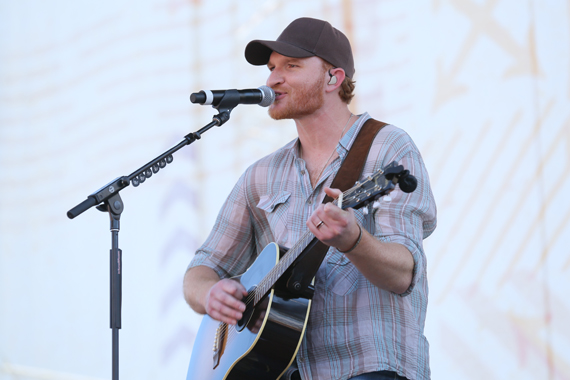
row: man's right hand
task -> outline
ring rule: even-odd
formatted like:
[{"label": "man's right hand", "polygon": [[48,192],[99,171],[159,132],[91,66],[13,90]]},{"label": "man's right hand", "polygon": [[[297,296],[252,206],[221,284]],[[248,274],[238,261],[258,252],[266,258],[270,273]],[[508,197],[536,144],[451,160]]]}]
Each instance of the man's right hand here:
[{"label": "man's right hand", "polygon": [[212,286],[206,295],[204,303],[207,314],[214,319],[232,325],[236,325],[238,321],[242,318],[242,314],[245,310],[245,303],[241,301],[247,294],[247,291],[243,285],[236,280],[228,279],[222,279]]}]

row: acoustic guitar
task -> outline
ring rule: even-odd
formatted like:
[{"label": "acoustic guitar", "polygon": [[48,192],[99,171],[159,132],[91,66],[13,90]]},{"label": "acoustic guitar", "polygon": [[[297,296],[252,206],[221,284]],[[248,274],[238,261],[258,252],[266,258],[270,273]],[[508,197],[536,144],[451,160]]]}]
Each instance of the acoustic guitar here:
[{"label": "acoustic guitar", "polygon": [[[319,241],[308,230],[297,243],[286,252],[274,243],[268,244],[245,273],[233,279],[241,282],[248,291],[248,295],[242,300],[247,305],[242,318],[235,326],[214,320],[208,315],[204,316],[197,334],[193,348],[187,376],[187,380],[234,380],[279,379],[293,363],[303,337],[308,319],[313,291],[312,283],[316,270],[325,256],[318,257],[318,263],[312,262],[313,271],[303,271],[303,258],[311,258],[311,250]],[[335,202],[342,209],[352,208],[357,209],[367,205],[392,191],[398,182],[404,192],[414,191],[417,184],[416,179],[402,166],[393,162],[361,183],[357,182],[353,187],[342,194]]]}]

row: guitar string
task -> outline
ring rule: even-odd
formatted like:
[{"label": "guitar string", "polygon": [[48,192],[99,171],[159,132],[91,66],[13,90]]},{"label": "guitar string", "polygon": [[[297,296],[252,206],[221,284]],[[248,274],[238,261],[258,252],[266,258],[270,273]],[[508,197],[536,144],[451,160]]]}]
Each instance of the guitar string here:
[{"label": "guitar string", "polygon": [[[304,234],[298,241],[285,255],[273,269],[266,275],[264,279],[271,279],[270,283],[271,282],[275,282],[273,280],[276,270],[274,269],[281,263],[282,267],[286,261],[287,262],[286,267],[287,267],[298,257],[291,253],[300,248],[297,246],[305,246],[315,237],[308,229]],[[222,321],[223,325],[220,330],[221,334],[225,335],[228,329],[230,329],[229,333],[227,333],[227,342],[229,342],[236,333],[235,325],[234,327]],[[245,303],[248,304],[255,298],[259,292],[257,290],[261,288],[262,290],[269,284],[265,284],[263,279],[258,286],[246,297]],[[343,197],[349,193],[352,189],[352,188],[343,193]],[[344,200],[342,206],[345,204]],[[294,256],[294,258],[291,262],[291,260]],[[266,291],[262,292],[265,293]]]},{"label": "guitar string", "polygon": [[[288,267],[298,256],[302,251],[296,254],[291,254],[302,245],[306,246],[315,237],[310,231],[306,231],[296,244],[291,247],[275,267],[274,266],[254,290],[249,293],[245,301],[246,304],[250,303],[260,292],[257,291],[260,287],[264,294],[268,291],[263,289],[268,285],[267,282],[274,283],[275,272],[279,272],[279,266],[284,266]],[[235,326],[229,325],[225,322],[221,322],[223,325],[220,330],[221,333],[225,335],[228,329],[231,328],[227,336],[227,342],[229,342],[236,333]],[[371,181],[371,177],[361,184],[359,184],[342,193],[343,197],[354,191],[355,188],[361,187],[366,183]],[[343,198],[342,207],[344,207],[346,199]],[[309,242],[304,242],[309,239],[310,238]],[[334,200],[333,203],[337,201],[338,200]],[[259,300],[255,301],[259,303]]]},{"label": "guitar string", "polygon": [[[221,333],[226,334],[228,328],[235,327],[231,329],[227,335],[228,342],[237,332],[235,326],[229,325],[226,323],[222,323],[224,324],[221,328]],[[293,246],[283,258],[280,262],[281,264],[286,258],[290,251],[295,250],[297,245],[301,245],[301,243],[312,235],[308,230],[304,235],[298,242],[298,243]],[[252,291],[248,295],[245,301],[246,305],[252,302],[258,293],[257,289],[261,286],[259,284],[258,287]],[[264,278],[269,279],[269,274]],[[305,246],[308,242],[304,244]],[[289,266],[290,264],[286,265]]]},{"label": "guitar string", "polygon": [[[283,268],[284,267],[288,268],[298,257],[302,251],[296,252],[300,246],[306,246],[315,237],[308,229],[293,247],[291,247],[281,260],[272,268],[261,282],[257,285],[256,289],[249,294],[244,302],[247,304],[259,295],[260,299],[255,299],[254,303],[259,302],[262,297],[269,291],[270,287],[274,284],[278,277],[284,273]],[[343,201],[341,207],[342,209],[348,201],[345,197],[352,192],[366,183],[371,181],[371,179],[367,179],[367,180],[354,186],[343,193]],[[337,202],[338,198],[332,201]],[[263,291],[259,293],[258,289]]]},{"label": "guitar string", "polygon": [[[254,292],[246,298],[246,302],[250,302],[258,293],[260,298],[255,300],[255,304],[267,293],[278,277],[283,274],[282,267],[288,268],[298,257],[302,251],[293,254],[298,249],[300,245],[306,246],[315,237],[310,231],[306,231],[299,241],[292,247],[279,262],[278,264],[269,271],[267,275],[258,285],[255,290],[260,289],[264,292]],[[345,191],[342,192],[343,200],[341,207],[344,209],[345,204],[348,203],[346,196],[353,192],[358,188],[362,188],[366,183],[371,182],[374,177],[375,179],[376,173],[375,175]],[[385,172],[381,170],[377,173],[382,174]],[[336,198],[333,203],[339,201]]]},{"label": "guitar string", "polygon": [[[279,272],[276,270],[282,263],[288,262],[286,266],[288,267],[297,257],[300,252],[296,255],[293,255],[292,252],[297,249],[299,245],[307,245],[314,237],[310,230],[305,232],[301,238],[284,256],[275,267],[272,268],[268,274],[252,292],[246,297],[246,304],[250,303],[256,296],[260,292],[257,292],[258,288],[263,288],[269,284],[263,283],[268,281],[271,277],[271,283],[276,282],[273,279],[275,272]],[[217,334],[219,339],[219,337],[227,334],[226,343],[229,343],[237,333],[237,329],[233,325],[229,325],[225,322],[221,322],[222,326],[218,328],[221,334]],[[343,201],[341,207],[344,207],[346,199],[344,197],[345,196],[354,191],[355,188],[362,187],[365,183],[369,182],[373,179],[371,177],[362,183],[352,187],[352,188],[342,193],[343,196]],[[311,239],[307,242],[303,242],[309,238]],[[291,261],[292,256],[295,258]],[[381,190],[385,190],[383,186]],[[230,329],[229,333],[226,331]],[[266,291],[262,292],[266,294]]]},{"label": "guitar string", "polygon": [[[256,291],[261,288],[262,290],[268,284],[264,284],[264,279],[270,279],[272,280],[275,274],[275,269],[279,264],[284,265],[283,263],[290,261],[290,257],[296,256],[291,253],[300,247],[297,246],[305,246],[310,242],[304,242],[309,238],[313,239],[314,235],[308,229],[304,234],[298,241],[285,255],[279,262],[265,277],[255,289],[249,293],[245,301],[246,305],[250,303],[256,296],[260,292]],[[224,325],[220,328],[220,333],[224,335],[227,333],[227,343],[237,334],[235,327],[224,322],[220,322]],[[287,268],[291,263],[287,263]],[[230,329],[228,334],[227,331],[228,329]],[[345,193],[343,193],[344,198]],[[343,204],[344,207],[344,201]]]}]

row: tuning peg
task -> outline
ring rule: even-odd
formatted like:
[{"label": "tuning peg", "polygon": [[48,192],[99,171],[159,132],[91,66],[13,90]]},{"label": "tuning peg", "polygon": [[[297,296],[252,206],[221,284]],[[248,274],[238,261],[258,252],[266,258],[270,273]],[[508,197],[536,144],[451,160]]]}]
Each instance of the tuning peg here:
[{"label": "tuning peg", "polygon": [[413,175],[409,174],[409,170],[405,170],[400,177],[398,182],[401,190],[406,193],[410,193],[414,191],[417,187],[417,180]]}]

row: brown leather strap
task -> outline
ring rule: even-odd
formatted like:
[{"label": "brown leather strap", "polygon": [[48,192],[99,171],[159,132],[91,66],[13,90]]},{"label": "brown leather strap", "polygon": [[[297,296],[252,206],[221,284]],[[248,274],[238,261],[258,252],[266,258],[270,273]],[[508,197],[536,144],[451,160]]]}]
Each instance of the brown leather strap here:
[{"label": "brown leather strap", "polygon": [[[387,124],[370,118],[362,127],[344,160],[331,185],[331,188],[339,189],[343,192],[351,188],[354,184],[359,179],[363,169],[375,136]],[[312,288],[311,284],[330,247],[315,237],[307,248],[298,258],[290,271],[284,276],[288,289],[296,288],[293,284],[301,284],[299,293],[301,297],[312,298],[312,292],[303,293],[305,289]],[[322,203],[331,202],[332,198],[327,195]]]},{"label": "brown leather strap", "polygon": [[[371,146],[375,136],[387,124],[370,118],[363,126],[355,140],[332,183],[330,188],[337,188],[344,192],[352,187],[359,178],[363,169]],[[311,286],[311,283],[327,253],[329,246],[314,238],[305,251],[298,258],[289,274],[284,276],[287,280],[287,287],[291,290],[290,283],[297,283],[301,284],[301,289],[306,289]],[[323,203],[329,202],[333,199],[326,195]],[[311,298],[313,295],[300,295]]]},{"label": "brown leather strap", "polygon": [[[370,119],[365,122],[360,131],[335,177],[330,187],[339,189],[343,192],[351,188],[360,177],[362,172],[371,146],[374,139],[377,134],[387,123],[382,122],[372,119]],[[330,196],[326,196],[322,203],[327,203],[333,200]]]}]

